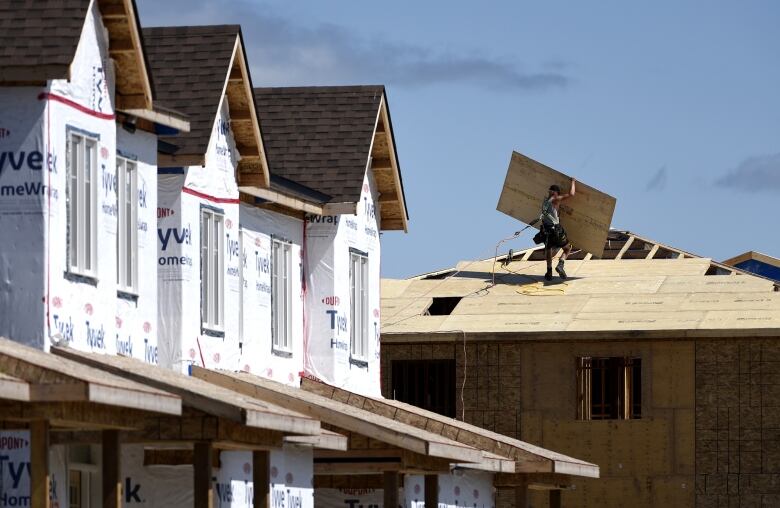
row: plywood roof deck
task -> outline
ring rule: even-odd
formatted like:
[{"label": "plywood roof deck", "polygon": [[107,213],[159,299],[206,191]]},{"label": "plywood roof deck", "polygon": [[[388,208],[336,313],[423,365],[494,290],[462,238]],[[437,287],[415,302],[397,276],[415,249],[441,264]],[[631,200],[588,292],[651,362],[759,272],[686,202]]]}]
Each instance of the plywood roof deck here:
[{"label": "plywood roof deck", "polygon": [[246,396],[202,380],[126,357],[86,353],[64,348],[57,347],[51,349],[54,354],[72,360],[82,367],[89,366],[105,375],[113,374],[170,392],[180,397],[183,405],[215,416],[228,419],[250,427],[272,430],[288,433],[314,435],[319,433],[320,427],[318,420],[274,404]]},{"label": "plywood roof deck", "polygon": [[414,426],[382,416],[358,407],[297,388],[291,387],[244,372],[238,373],[211,370],[195,367],[192,375],[250,396],[265,398],[279,402],[286,401],[287,407],[306,413],[340,429],[366,437],[421,455],[446,460],[455,463],[470,463],[500,471],[513,470],[506,457],[502,460],[492,456],[486,457],[481,450]]},{"label": "plywood roof deck", "polygon": [[60,402],[65,401],[97,403],[127,408],[177,415],[181,414],[181,400],[177,395],[95,369],[87,367],[74,361],[58,358],[39,350],[28,347],[0,337],[0,371],[7,376],[21,380],[29,384],[30,401],[35,402],[55,401]]},{"label": "plywood roof deck", "polygon": [[427,431],[436,433],[455,441],[482,449],[498,457],[508,457],[516,461],[515,472],[538,473],[557,473],[578,476],[599,477],[599,466],[502,435],[461,421],[450,418],[398,401],[364,396],[311,379],[302,379],[302,389],[370,412],[381,416],[408,424]]},{"label": "plywood roof deck", "polygon": [[[780,296],[773,281],[744,274],[737,276],[711,274],[711,260],[705,258],[681,257],[676,259],[576,260],[566,262],[568,280],[544,281],[545,261],[517,260],[505,264],[491,260],[459,263],[449,278],[382,280],[383,341],[406,341],[421,340],[419,334],[428,334],[425,340],[450,340],[459,333],[490,334],[496,337],[563,340],[581,338],[662,337],[670,339],[699,336],[780,336]],[[458,297],[462,298],[449,315],[428,315],[427,309],[436,297]]]}]

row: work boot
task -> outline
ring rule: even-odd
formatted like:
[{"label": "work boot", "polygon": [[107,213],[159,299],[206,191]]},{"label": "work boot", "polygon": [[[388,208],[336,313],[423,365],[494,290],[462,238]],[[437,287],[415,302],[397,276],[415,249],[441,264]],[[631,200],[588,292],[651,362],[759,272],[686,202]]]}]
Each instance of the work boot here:
[{"label": "work boot", "polygon": [[550,266],[548,266],[544,278],[545,276],[545,280],[550,281],[552,280],[552,267]]},{"label": "work boot", "polygon": [[564,261],[560,259],[556,267],[556,271],[562,279],[566,279],[567,275],[564,269]]}]

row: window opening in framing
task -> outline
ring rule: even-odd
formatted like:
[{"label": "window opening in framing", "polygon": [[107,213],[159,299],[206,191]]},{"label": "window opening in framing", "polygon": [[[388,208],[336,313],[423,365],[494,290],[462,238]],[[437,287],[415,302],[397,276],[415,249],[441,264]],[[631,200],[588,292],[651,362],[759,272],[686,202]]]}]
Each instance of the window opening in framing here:
[{"label": "window opening in framing", "polygon": [[426,313],[428,315],[450,315],[457,305],[461,301],[462,297],[433,297],[431,305],[427,308]]},{"label": "window opening in framing", "polygon": [[117,282],[119,291],[134,295],[138,295],[138,229],[137,225],[138,207],[138,174],[136,162],[118,156],[116,161],[117,173],[117,215],[118,223],[117,246]]},{"label": "window opening in framing", "polygon": [[98,139],[69,130],[67,138],[67,171],[68,249],[68,271],[72,274],[95,278],[97,271],[97,151]]},{"label": "window opening in framing", "polygon": [[353,251],[350,255],[350,314],[350,355],[352,359],[364,362],[368,360],[369,313],[368,294],[368,258],[365,254]]},{"label": "window opening in framing", "polygon": [[225,247],[224,234],[224,216],[217,211],[207,208],[201,208],[201,307],[202,325],[204,329],[212,331],[221,332],[224,326],[223,318],[224,314],[223,290],[224,286],[224,251]]},{"label": "window opening in framing", "polygon": [[642,393],[641,386],[641,359],[633,357],[579,357],[577,361],[578,403],[578,419],[585,420],[633,419],[641,418]]},{"label": "window opening in framing", "polygon": [[292,303],[292,244],[274,238],[272,242],[272,258],[271,262],[272,278],[272,343],[274,351],[289,353],[292,349],[291,333],[292,325],[291,311]]},{"label": "window opening in framing", "polygon": [[392,360],[391,376],[392,398],[452,418],[456,417],[456,368],[455,361],[450,359],[442,360]]}]

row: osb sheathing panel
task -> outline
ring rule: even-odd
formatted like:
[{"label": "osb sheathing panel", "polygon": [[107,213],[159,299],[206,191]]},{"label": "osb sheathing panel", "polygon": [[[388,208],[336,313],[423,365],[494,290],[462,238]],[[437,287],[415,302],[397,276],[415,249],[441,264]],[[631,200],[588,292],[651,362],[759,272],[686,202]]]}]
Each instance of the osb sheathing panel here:
[{"label": "osb sheathing panel", "polygon": [[[459,389],[463,385],[463,405],[458,391],[457,415],[464,411],[467,421],[549,449],[599,464],[602,478],[596,480],[576,479],[576,489],[563,494],[563,506],[623,507],[694,506],[694,347],[692,341],[671,337],[665,341],[646,341],[542,343],[466,343],[464,360],[464,345],[458,340],[450,344],[383,345],[383,385],[388,395],[390,367],[394,359],[452,358],[456,360],[456,384]],[[639,421],[577,421],[576,416],[576,357],[587,356],[637,356],[642,358],[643,414]],[[531,500],[546,501],[546,494],[533,494]]]}]

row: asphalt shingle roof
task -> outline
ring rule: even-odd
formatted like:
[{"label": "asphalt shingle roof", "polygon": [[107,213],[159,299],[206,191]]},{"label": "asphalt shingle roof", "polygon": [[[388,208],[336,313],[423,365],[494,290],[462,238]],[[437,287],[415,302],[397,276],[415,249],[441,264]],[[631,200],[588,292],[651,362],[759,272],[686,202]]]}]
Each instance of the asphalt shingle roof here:
[{"label": "asphalt shingle roof", "polygon": [[[68,77],[68,69],[74,57],[90,4],[89,0],[0,0],[0,81],[10,81],[5,72],[22,68],[30,71],[29,76],[34,76],[38,79],[60,79]],[[24,78],[29,72],[17,73],[18,77]],[[41,67],[44,67],[45,74],[41,74]]]},{"label": "asphalt shingle roof", "polygon": [[226,79],[230,68],[231,59],[240,29],[240,25],[215,25],[211,26],[165,27],[144,28],[143,32],[144,40],[154,79],[156,100],[164,106],[186,114],[191,124],[191,132],[179,134],[175,137],[161,139],[178,147],[177,155],[202,155],[206,152]]},{"label": "asphalt shingle roof", "polygon": [[255,88],[256,107],[262,131],[266,154],[271,173],[301,184],[331,197],[330,202],[359,202],[377,116],[384,91],[384,86],[371,86]]}]

